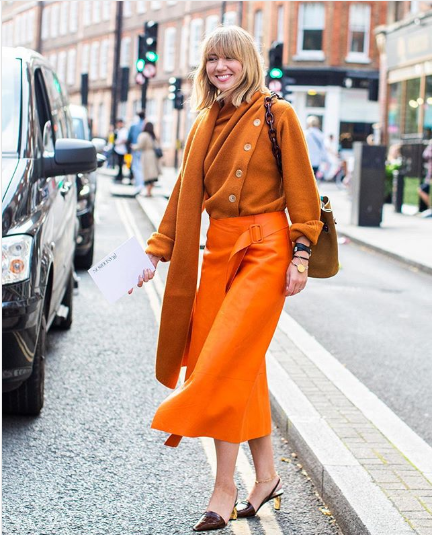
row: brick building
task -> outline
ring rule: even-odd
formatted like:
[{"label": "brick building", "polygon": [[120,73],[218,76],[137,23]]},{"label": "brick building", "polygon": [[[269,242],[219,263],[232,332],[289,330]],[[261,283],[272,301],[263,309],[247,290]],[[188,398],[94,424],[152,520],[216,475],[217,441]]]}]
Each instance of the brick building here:
[{"label": "brick building", "polygon": [[[342,134],[349,146],[351,140],[363,139],[370,133],[372,124],[379,121],[379,107],[376,98],[379,63],[379,56],[373,33],[375,27],[386,22],[387,2],[358,2],[230,1],[91,1],[2,2],[3,45],[15,46],[22,45],[38,50],[49,59],[66,85],[72,102],[81,103],[82,75],[88,75],[88,106],[94,134],[106,137],[112,117],[113,87],[120,84],[121,67],[129,67],[129,90],[126,101],[120,102],[115,113],[130,122],[141,105],[141,87],[135,83],[135,63],[137,56],[137,39],[146,21],[153,20],[159,23],[158,42],[159,61],[156,76],[149,83],[146,111],[147,119],[154,122],[169,165],[174,149],[178,117],[180,121],[179,138],[183,141],[195,117],[188,105],[191,84],[188,75],[198,65],[200,46],[204,35],[220,23],[241,25],[253,35],[267,61],[269,48],[274,41],[284,42],[284,68],[294,80],[291,99],[303,124],[310,113],[321,117],[324,132],[338,137]],[[178,114],[173,109],[173,103],[168,97],[168,81],[171,76],[182,77],[186,108]],[[120,45],[119,62],[115,61],[116,42]]]}]

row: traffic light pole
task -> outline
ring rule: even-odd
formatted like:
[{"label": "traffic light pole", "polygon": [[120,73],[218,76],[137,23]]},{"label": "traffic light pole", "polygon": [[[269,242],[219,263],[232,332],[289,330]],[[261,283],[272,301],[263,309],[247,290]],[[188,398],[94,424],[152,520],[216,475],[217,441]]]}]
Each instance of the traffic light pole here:
[{"label": "traffic light pole", "polygon": [[142,86],[141,97],[141,110],[145,112],[146,108],[147,89],[148,87],[148,79],[149,78],[145,77],[144,82]]},{"label": "traffic light pole", "polygon": [[179,108],[177,111],[177,116],[176,137],[175,148],[174,163],[174,167],[177,173],[178,171],[178,163],[180,144],[180,115],[181,111]]}]

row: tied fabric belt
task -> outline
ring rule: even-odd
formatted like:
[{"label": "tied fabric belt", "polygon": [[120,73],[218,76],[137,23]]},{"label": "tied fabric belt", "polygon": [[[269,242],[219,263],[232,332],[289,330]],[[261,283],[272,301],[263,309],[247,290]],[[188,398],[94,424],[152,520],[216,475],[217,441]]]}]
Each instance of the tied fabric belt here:
[{"label": "tied fabric belt", "polygon": [[[210,224],[234,232],[244,231],[238,237],[231,251],[227,265],[226,286],[226,292],[228,292],[235,278],[245,256],[247,252],[252,245],[258,245],[264,242],[265,238],[277,232],[289,227],[287,217],[284,211],[274,212],[256,215],[222,219],[218,220],[210,218]],[[165,443],[166,446],[177,447],[183,437],[176,434],[170,434]]]}]

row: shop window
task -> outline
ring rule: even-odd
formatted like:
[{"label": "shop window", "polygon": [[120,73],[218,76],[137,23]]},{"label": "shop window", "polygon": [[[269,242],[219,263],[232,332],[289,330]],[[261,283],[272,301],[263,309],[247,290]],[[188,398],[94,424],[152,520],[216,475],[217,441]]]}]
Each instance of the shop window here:
[{"label": "shop window", "polygon": [[424,128],[423,133],[425,139],[432,139],[432,76],[426,76],[425,92],[424,113]]},{"label": "shop window", "polygon": [[389,142],[401,139],[401,120],[402,98],[402,86],[401,82],[390,84],[389,89],[388,121],[388,132]]},{"label": "shop window", "polygon": [[418,133],[420,112],[423,102],[420,96],[420,77],[415,79],[407,80],[406,85],[405,115],[405,125],[404,132],[405,134]]},{"label": "shop window", "polygon": [[368,135],[373,134],[372,123],[340,122],[340,132],[339,143],[340,149],[353,149],[353,143],[358,141],[365,142]]},{"label": "shop window", "polygon": [[311,91],[307,93],[306,100],[306,107],[310,107],[317,108],[325,107],[325,100],[326,94],[324,93],[318,93],[315,91]]}]

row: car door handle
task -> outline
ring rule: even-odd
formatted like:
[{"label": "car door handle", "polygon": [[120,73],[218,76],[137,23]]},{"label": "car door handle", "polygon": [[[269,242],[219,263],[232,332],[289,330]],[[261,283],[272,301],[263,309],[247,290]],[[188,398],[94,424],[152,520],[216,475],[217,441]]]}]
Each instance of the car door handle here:
[{"label": "car door handle", "polygon": [[72,183],[70,182],[64,182],[59,190],[61,195],[64,196],[68,195],[67,194],[70,190],[72,186]]}]

